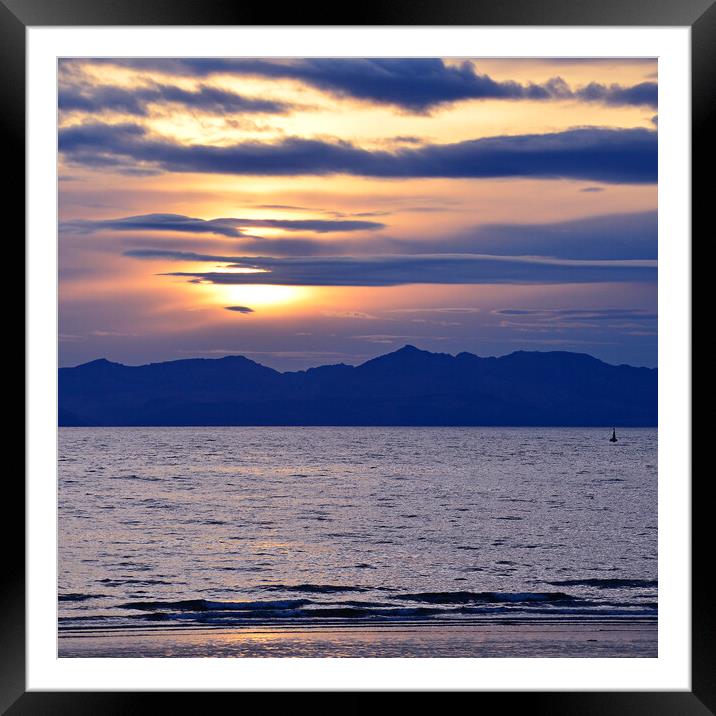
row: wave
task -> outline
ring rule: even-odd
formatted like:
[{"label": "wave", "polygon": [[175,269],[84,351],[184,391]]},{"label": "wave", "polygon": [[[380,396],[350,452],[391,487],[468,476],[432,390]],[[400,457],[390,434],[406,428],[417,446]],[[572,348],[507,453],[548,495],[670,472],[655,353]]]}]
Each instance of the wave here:
[{"label": "wave", "polygon": [[544,583],[556,586],[588,586],[603,589],[634,588],[654,588],[658,586],[658,580],[628,579],[602,579],[594,578],[592,579],[580,579],[556,581],[549,581]]},{"label": "wave", "polygon": [[479,613],[500,608],[512,611],[537,612],[541,608],[554,612],[558,610],[571,610],[638,609],[657,610],[657,603],[653,601],[598,601],[582,598],[562,592],[480,592],[459,591],[455,592],[425,592],[396,594],[386,601],[350,600],[328,601],[316,601],[308,598],[243,601],[217,601],[202,599],[167,601],[152,600],[121,603],[118,608],[151,612],[186,612],[197,613],[248,612],[275,613],[291,611],[310,616],[343,613],[351,616],[355,611],[364,614],[388,614],[395,610],[421,610],[425,607],[406,607],[404,602],[416,602],[436,607],[436,611],[444,614],[452,612],[469,613]]},{"label": "wave", "polygon": [[143,586],[165,585],[170,586],[176,586],[177,583],[158,579],[135,579],[129,578],[123,579],[119,579],[103,578],[105,579],[96,580],[100,583],[110,587],[117,587],[126,585]]},{"label": "wave", "polygon": [[518,603],[541,602],[561,603],[578,601],[578,598],[562,592],[522,592],[518,593],[496,592],[479,592],[459,591],[457,592],[424,592],[412,594],[398,594],[396,598],[413,601],[427,602],[433,604],[499,603]]},{"label": "wave", "polygon": [[370,588],[359,586],[321,584],[304,584],[290,585],[276,584],[272,585],[260,586],[259,588],[266,591],[279,591],[296,592],[325,594],[347,592],[367,592]]},{"label": "wave", "polygon": [[[312,592],[315,596],[299,596],[295,598],[227,600],[196,599],[127,601],[113,606],[106,605],[105,613],[86,617],[87,621],[78,621],[79,617],[62,620],[63,628],[90,623],[111,626],[142,622],[170,623],[177,626],[210,626],[237,627],[275,624],[283,627],[298,623],[307,626],[362,622],[376,624],[423,622],[444,623],[469,623],[476,620],[522,620],[547,619],[567,622],[599,619],[655,619],[658,613],[658,604],[653,600],[600,600],[580,597],[560,591],[518,592],[434,591],[409,593],[383,588],[370,589],[374,593],[382,589],[384,596],[377,599],[341,598],[339,592],[369,591],[367,587],[309,584],[305,585],[266,585],[260,589]],[[87,595],[62,595],[66,598]]]},{"label": "wave", "polygon": [[568,620],[590,618],[610,619],[615,618],[655,618],[656,611],[649,608],[606,608],[600,609],[572,607],[552,608],[545,606],[527,610],[512,608],[506,605],[460,606],[442,609],[439,605],[407,607],[394,606],[378,607],[341,606],[337,604],[302,608],[209,610],[205,611],[153,611],[137,615],[136,619],[155,621],[171,621],[175,623],[238,626],[243,624],[270,623],[289,624],[299,622],[305,623],[330,621],[362,621],[381,622],[442,619],[447,620],[479,618],[524,618],[535,617]]},{"label": "wave", "polygon": [[150,611],[124,616],[107,614],[100,616],[60,616],[59,621],[61,629],[92,628],[123,628],[128,626],[128,619],[133,623],[159,622],[179,627],[203,626],[230,627],[279,625],[283,627],[300,624],[304,626],[317,626],[329,624],[336,627],[346,623],[388,624],[393,623],[450,623],[454,624],[489,623],[495,619],[513,622],[543,620],[563,623],[622,619],[653,620],[657,617],[657,610],[648,608],[607,608],[597,609],[541,606],[530,609],[516,609],[510,605],[456,606],[445,608],[438,605],[406,607],[393,606],[377,607],[342,606],[337,604],[302,608],[188,611]]},{"label": "wave", "polygon": [[58,594],[58,601],[63,602],[78,602],[85,601],[93,599],[105,598],[107,596],[103,594],[95,594],[73,593],[67,593],[63,594]]},{"label": "wave", "polygon": [[130,602],[119,605],[121,608],[147,611],[166,610],[199,612],[216,611],[238,611],[295,609],[313,603],[309,600],[303,599],[267,601],[222,602],[200,599],[196,600]]}]

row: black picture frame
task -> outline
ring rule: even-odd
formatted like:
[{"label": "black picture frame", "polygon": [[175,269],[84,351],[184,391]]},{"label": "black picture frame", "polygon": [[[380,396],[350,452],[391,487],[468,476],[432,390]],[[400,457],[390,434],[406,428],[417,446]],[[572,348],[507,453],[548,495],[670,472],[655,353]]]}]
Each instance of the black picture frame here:
[{"label": "black picture frame", "polygon": [[[281,25],[427,25],[618,26],[690,26],[692,45],[692,144],[699,148],[692,156],[692,207],[693,227],[705,216],[710,185],[706,170],[712,157],[707,135],[716,124],[716,0],[603,0],[599,3],[582,0],[503,0],[499,3],[473,0],[393,0],[379,3],[369,0],[343,14],[335,8],[285,6],[280,9]],[[0,0],[0,92],[3,99],[0,117],[7,177],[12,177],[5,190],[6,208],[24,204],[25,144],[25,29],[30,26],[152,25],[276,25],[276,8],[213,0]],[[650,714],[716,714],[716,664],[714,648],[716,629],[710,586],[712,533],[707,522],[707,472],[692,483],[692,669],[691,692],[483,692],[472,695],[478,708],[493,705],[535,713],[564,714]],[[12,551],[22,531],[24,488],[10,471],[4,482],[6,512],[13,511],[20,521],[4,520],[5,535],[4,584],[0,596],[0,712],[11,714],[98,714],[135,713],[157,708],[172,708],[167,698],[181,697],[183,707],[206,709],[205,694],[170,694],[119,692],[27,692],[25,684],[25,559],[22,550]],[[356,710],[370,693],[350,702]]]}]

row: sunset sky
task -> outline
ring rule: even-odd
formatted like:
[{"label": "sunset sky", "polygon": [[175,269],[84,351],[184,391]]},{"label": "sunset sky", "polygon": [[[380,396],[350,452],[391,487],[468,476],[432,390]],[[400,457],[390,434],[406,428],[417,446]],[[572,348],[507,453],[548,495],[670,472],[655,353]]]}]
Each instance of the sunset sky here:
[{"label": "sunset sky", "polygon": [[611,363],[657,366],[657,60],[433,59],[151,59],[66,59],[59,62],[59,294],[60,366],[74,365],[101,357],[128,364],[238,354],[285,371],[338,362],[355,364],[410,343],[431,351],[501,355],[517,350],[566,350],[590,353]]}]

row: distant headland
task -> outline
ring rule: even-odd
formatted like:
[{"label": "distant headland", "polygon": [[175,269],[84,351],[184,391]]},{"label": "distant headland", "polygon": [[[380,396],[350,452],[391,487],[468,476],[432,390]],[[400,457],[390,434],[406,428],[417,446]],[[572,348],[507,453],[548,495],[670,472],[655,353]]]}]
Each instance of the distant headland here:
[{"label": "distant headland", "polygon": [[59,371],[59,426],[232,426],[247,425],[388,426],[657,426],[657,369],[608,364],[586,354],[566,352],[516,352],[500,357],[481,357],[465,352],[454,355],[428,352],[409,345],[356,366],[338,364],[282,373],[238,355],[214,359],[186,359],[131,367],[101,359]]}]

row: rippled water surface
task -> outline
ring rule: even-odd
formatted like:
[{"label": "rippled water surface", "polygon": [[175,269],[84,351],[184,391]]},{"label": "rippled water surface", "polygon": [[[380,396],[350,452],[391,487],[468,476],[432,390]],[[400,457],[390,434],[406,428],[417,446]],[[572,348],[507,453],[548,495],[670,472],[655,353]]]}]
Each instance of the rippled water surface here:
[{"label": "rippled water surface", "polygon": [[59,628],[127,627],[159,622],[175,625],[368,622],[511,619],[656,618],[657,593],[657,431],[652,429],[624,429],[615,445],[608,442],[609,430],[589,429],[409,428],[62,428],[59,435]]}]

